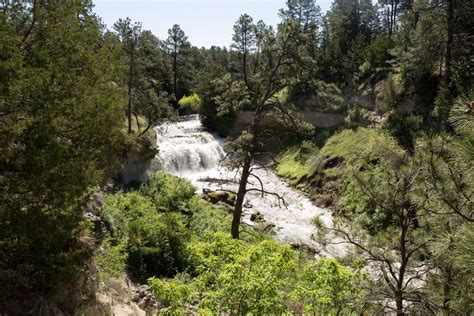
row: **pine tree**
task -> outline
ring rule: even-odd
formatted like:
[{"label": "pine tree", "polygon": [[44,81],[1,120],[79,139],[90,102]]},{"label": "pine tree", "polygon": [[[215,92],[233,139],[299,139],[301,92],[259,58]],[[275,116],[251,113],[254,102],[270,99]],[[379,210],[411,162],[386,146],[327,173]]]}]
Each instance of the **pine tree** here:
[{"label": "pine tree", "polygon": [[234,25],[234,33],[232,38],[233,42],[231,45],[232,48],[236,49],[240,56],[242,60],[242,70],[244,82],[248,85],[248,60],[249,54],[255,50],[255,28],[252,17],[247,14],[242,14],[239,18]]},{"label": "pine tree", "polygon": [[189,49],[190,45],[188,38],[185,34],[185,32],[181,29],[179,25],[175,24],[172,28],[168,30],[168,38],[163,42],[163,46],[166,53],[170,56],[172,61],[173,87],[172,93],[173,93],[175,100],[175,106],[178,107],[178,101],[184,94],[180,89],[178,85],[178,81],[180,81],[181,73],[182,75],[181,67],[183,67],[180,57]]},{"label": "pine tree", "polygon": [[83,212],[95,187],[104,185],[110,175],[116,171],[123,142],[123,112],[126,102],[116,84],[119,80],[123,69],[120,60],[120,51],[110,39],[102,36],[100,24],[87,3],[81,1],[35,2],[33,6],[18,3],[0,13],[0,38],[2,50],[0,120],[0,188],[0,284],[0,314],[50,313],[49,307],[62,303],[63,312],[72,313],[74,293],[67,292],[66,284],[73,283],[90,255],[90,250],[83,239]]}]

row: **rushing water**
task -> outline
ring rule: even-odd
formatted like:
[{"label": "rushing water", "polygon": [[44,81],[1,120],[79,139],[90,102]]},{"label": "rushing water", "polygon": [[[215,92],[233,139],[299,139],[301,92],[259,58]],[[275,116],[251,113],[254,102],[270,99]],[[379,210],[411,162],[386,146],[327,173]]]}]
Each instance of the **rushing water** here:
[{"label": "rushing water", "polygon": [[[217,190],[222,189],[237,191],[238,174],[223,167],[219,163],[225,154],[223,147],[223,140],[205,130],[202,126],[197,115],[185,116],[179,122],[171,123],[166,123],[158,127],[158,137],[159,153],[156,160],[159,168],[175,175],[189,179],[197,188],[197,192],[201,193],[203,189]],[[265,223],[260,225],[266,225],[271,224],[275,225],[273,229],[277,239],[285,243],[305,245],[321,251],[321,247],[312,238],[315,228],[311,221],[318,216],[325,225],[331,225],[332,217],[328,210],[317,207],[305,196],[292,188],[271,171],[258,170],[256,172],[263,183],[265,190],[269,192],[278,192],[285,200],[287,207],[279,203],[277,197],[270,195],[263,196],[257,192],[250,192],[246,194],[243,221],[250,225],[257,225],[249,219],[251,214],[259,212],[265,218]],[[334,256],[341,253],[342,247],[333,247],[322,251],[328,255]],[[209,179],[225,179],[229,181],[223,184]],[[260,183],[254,183],[255,187],[259,187]]]}]

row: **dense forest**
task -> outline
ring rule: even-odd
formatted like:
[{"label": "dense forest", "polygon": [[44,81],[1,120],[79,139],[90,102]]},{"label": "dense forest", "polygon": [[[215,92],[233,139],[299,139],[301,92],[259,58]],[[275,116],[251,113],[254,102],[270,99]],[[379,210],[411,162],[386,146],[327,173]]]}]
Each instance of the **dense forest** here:
[{"label": "dense forest", "polygon": [[[170,26],[167,38],[159,38],[140,23],[124,17],[106,29],[90,0],[0,1],[0,315],[370,315],[374,314],[419,315],[471,315],[474,311],[474,1],[462,0],[334,0],[328,12],[322,12],[316,0],[287,0],[276,26],[257,21],[243,12],[230,31],[231,47],[195,48],[179,25]],[[288,191],[326,215],[308,219],[310,242],[290,242],[277,222],[269,225],[264,207],[274,207],[281,216],[296,217],[301,204],[292,207]],[[234,174],[230,179],[195,179],[181,175],[162,161],[168,146],[195,170],[207,170],[212,159]],[[168,130],[193,119],[199,117],[199,144],[212,140],[222,154],[194,156],[181,134],[169,141]],[[222,189],[215,190],[199,187],[205,181]],[[290,229],[291,237],[305,233],[296,226]],[[269,186],[273,178],[286,185]]]}]

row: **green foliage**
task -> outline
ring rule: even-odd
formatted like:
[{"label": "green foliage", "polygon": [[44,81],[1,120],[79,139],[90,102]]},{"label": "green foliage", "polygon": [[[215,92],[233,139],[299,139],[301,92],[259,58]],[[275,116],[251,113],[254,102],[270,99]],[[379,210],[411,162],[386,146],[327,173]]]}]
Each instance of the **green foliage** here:
[{"label": "green foliage", "polygon": [[214,233],[219,231],[224,232],[228,232],[231,222],[231,218],[227,211],[221,209],[210,203],[203,200],[202,198],[195,196],[188,202],[188,209],[192,214],[189,224],[194,236],[204,236],[208,233]]},{"label": "green foliage", "polygon": [[383,99],[376,104],[377,110],[380,114],[397,108],[399,102],[404,89],[402,80],[400,74],[391,74],[387,79],[384,84],[383,93]]},{"label": "green foliage", "polygon": [[356,104],[347,110],[347,115],[345,119],[345,120],[347,123],[358,122],[362,117],[363,111],[366,109],[363,109],[360,105]]},{"label": "green foliage", "polygon": [[201,97],[198,94],[194,93],[192,95],[188,96],[184,96],[179,100],[179,104],[181,108],[185,108],[187,107],[191,108],[193,112],[198,113],[199,113],[200,110],[202,105],[202,101]]},{"label": "green foliage", "polygon": [[361,290],[361,285],[368,279],[368,273],[363,270],[363,262],[359,260],[352,263],[352,267],[345,267],[340,264],[334,259],[322,259],[305,266],[301,280],[290,295],[292,299],[301,304],[304,312],[313,315],[337,315],[342,314],[347,315],[359,313],[367,311],[366,298],[367,293]]},{"label": "green foliage", "polygon": [[200,274],[199,278],[201,282],[215,284],[215,286],[207,286],[199,305],[199,310],[203,312],[224,312],[234,314],[243,314],[254,313],[259,314],[280,313],[284,310],[283,302],[284,294],[282,289],[286,282],[284,276],[294,268],[294,261],[291,250],[287,247],[282,247],[271,241],[264,241],[249,248],[244,242],[233,239],[228,235],[216,233],[208,242],[196,243],[191,244],[190,249],[191,259],[196,265],[196,271]]},{"label": "green foliage", "polygon": [[410,152],[414,152],[415,140],[415,132],[421,127],[423,122],[422,117],[411,114],[405,114],[394,112],[389,115],[386,126],[391,135],[395,138],[400,146],[406,150]]},{"label": "green foliage", "polygon": [[300,182],[302,178],[309,175],[310,171],[306,163],[310,156],[317,153],[317,147],[312,143],[308,141],[305,141],[298,147],[290,149],[284,153],[277,166],[276,171],[279,175],[284,177],[289,178],[292,183],[296,184]]},{"label": "green foliage", "polygon": [[224,109],[219,106],[219,95],[229,88],[230,76],[224,76],[221,70],[214,74],[206,74],[205,80],[200,83],[198,87],[198,92],[203,100],[199,115],[200,113],[201,120],[204,126],[214,129],[222,135],[227,136],[229,128],[233,121],[234,113],[233,108],[228,106]]},{"label": "green foliage", "polygon": [[161,209],[173,211],[186,211],[187,207],[187,203],[194,195],[195,189],[190,182],[182,178],[176,177],[168,174],[163,171],[158,171],[151,180],[142,185],[139,192],[145,197],[152,201],[157,209]]},{"label": "green foliage", "polygon": [[103,241],[103,250],[95,257],[95,261],[101,273],[103,273],[105,278],[111,277],[120,278],[126,270],[126,264],[128,256],[126,245],[123,239],[116,241],[109,237]]},{"label": "green foliage", "polygon": [[111,230],[111,246],[106,247],[104,256],[114,256],[109,250],[115,250],[113,244],[125,242],[128,257],[127,262],[127,269],[137,280],[144,280],[151,276],[172,275],[186,267],[186,257],[185,244],[189,237],[185,224],[186,220],[184,216],[176,211],[185,211],[187,203],[194,195],[194,188],[186,181],[163,173],[159,171],[154,178],[140,188],[138,192],[120,193],[108,196],[101,215]]},{"label": "green foliage", "polygon": [[371,65],[375,74],[379,73],[383,71],[387,71],[390,67],[389,61],[394,57],[390,54],[390,50],[394,47],[394,41],[390,37],[384,36],[379,36],[371,42],[369,46],[366,49],[366,56],[367,60]]},{"label": "green foliage", "polygon": [[[102,186],[117,168],[124,138],[122,132],[124,100],[122,91],[113,84],[119,80],[122,68],[119,51],[110,39],[103,37],[99,21],[85,1],[69,1],[54,3],[37,3],[33,11],[28,3],[7,4],[0,14],[0,110],[1,114],[0,133],[0,185],[2,189],[0,205],[0,296],[2,309],[5,303],[21,302],[11,313],[24,313],[22,304],[28,305],[26,298],[53,298],[57,301],[64,300],[62,286],[75,280],[90,252],[78,238],[88,234],[83,231],[82,214],[91,194],[97,186]],[[39,18],[30,25],[32,10]],[[28,313],[39,313],[29,306]]]},{"label": "green foliage", "polygon": [[327,203],[326,199],[331,198],[338,208],[344,211],[346,215],[350,215],[370,231],[374,232],[390,224],[391,215],[372,205],[354,177],[356,175],[366,180],[370,179],[379,181],[381,186],[386,180],[383,176],[385,162],[397,166],[404,152],[398,145],[396,140],[383,130],[367,128],[359,128],[354,130],[348,129],[343,130],[329,137],[323,147],[319,151],[311,142],[304,142],[298,147],[292,148],[283,154],[276,169],[278,174],[288,178],[295,184],[301,183],[303,179],[307,183],[320,186],[320,192],[316,191],[317,197],[321,203]]},{"label": "green foliage", "polygon": [[156,278],[152,278],[148,279],[148,283],[157,300],[165,306],[164,308],[160,309],[160,315],[169,316],[179,316],[187,313],[189,305],[195,298],[195,293],[193,288],[189,283],[189,277],[185,274],[179,274],[169,281]]},{"label": "green foliage", "polygon": [[226,212],[203,200],[194,194],[195,189],[189,181],[159,171],[146,183],[141,186],[138,190],[125,193],[121,192],[107,196],[105,205],[100,213],[110,232],[110,236],[103,242],[104,251],[97,258],[100,268],[107,275],[116,276],[127,271],[137,280],[142,281],[154,276],[172,276],[188,268],[188,253],[186,246],[192,236],[203,236],[208,233],[227,230],[230,224],[230,217]]},{"label": "green foliage", "polygon": [[382,185],[386,179],[382,177],[384,169],[383,164],[389,162],[396,165],[398,161],[403,154],[403,150],[399,148],[395,140],[386,133],[381,130],[362,128],[355,130],[344,130],[339,133],[332,136],[320,151],[321,155],[332,157],[340,157],[344,159],[345,169],[340,189],[339,203],[346,212],[354,214],[362,224],[371,230],[374,231],[390,222],[390,214],[387,214],[370,203],[366,196],[365,192],[359,186],[353,175],[356,174],[366,180],[371,179],[378,182]]},{"label": "green foliage", "polygon": [[456,161],[465,171],[467,173],[472,173],[474,169],[473,159],[474,155],[474,91],[472,91],[467,95],[458,97],[455,101],[454,105],[450,112],[449,121],[454,129],[454,130],[458,136],[453,143],[453,155],[452,159]]},{"label": "green foliage", "polygon": [[[205,314],[213,314],[222,312],[241,315],[250,313],[263,314],[281,313],[285,310],[284,301],[285,276],[294,269],[295,263],[291,250],[287,247],[279,246],[275,242],[265,241],[249,246],[245,242],[233,239],[225,233],[217,233],[210,236],[207,241],[197,241],[189,244],[190,259],[193,263],[196,276],[192,282],[196,297],[200,297],[198,312]],[[190,287],[181,284],[181,289],[175,285],[177,281],[169,281],[167,286],[161,281],[153,279],[149,281],[158,298],[174,287],[174,294],[167,294],[168,297],[175,297],[179,296],[181,301],[187,302],[192,295],[187,291]],[[176,304],[172,300],[168,300],[170,307],[174,305],[184,306],[184,303]],[[184,286],[186,291],[180,291]]]},{"label": "green foliage", "polygon": [[338,311],[348,313],[365,310],[367,306],[363,304],[366,293],[359,287],[366,281],[367,275],[362,269],[362,261],[355,261],[352,267],[344,267],[333,259],[323,259],[308,263],[300,262],[301,270],[295,273],[295,269],[300,269],[297,264],[295,254],[286,246],[281,246],[272,241],[263,241],[253,244],[234,239],[222,232],[207,236],[202,242],[197,240],[189,244],[190,261],[194,264],[191,275],[181,274],[171,280],[149,279],[149,283],[156,297],[163,302],[167,313],[187,313],[191,303],[196,304],[198,314],[214,314],[227,313],[232,315],[263,314],[285,314],[298,311],[316,314],[332,314]]},{"label": "green foliage", "polygon": [[395,140],[382,130],[374,128],[358,128],[354,130],[350,129],[345,129],[329,138],[324,147],[320,150],[321,155],[332,157],[340,157],[354,168],[359,168],[363,166],[365,162],[371,158],[388,158],[393,153],[400,153]]}]

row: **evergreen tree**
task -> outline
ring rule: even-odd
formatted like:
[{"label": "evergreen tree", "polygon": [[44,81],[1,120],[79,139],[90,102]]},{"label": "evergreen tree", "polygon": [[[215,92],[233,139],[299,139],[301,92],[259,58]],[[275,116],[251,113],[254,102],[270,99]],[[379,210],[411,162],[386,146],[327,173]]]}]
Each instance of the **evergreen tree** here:
[{"label": "evergreen tree", "polygon": [[178,107],[178,101],[185,93],[180,85],[178,87],[178,81],[181,86],[184,82],[184,76],[185,66],[182,57],[186,54],[190,47],[190,43],[188,42],[188,38],[185,34],[185,32],[181,29],[179,25],[175,24],[172,28],[168,30],[168,38],[163,42],[163,46],[166,53],[170,56],[172,61],[173,87],[172,93],[173,93],[175,100],[175,106]]},{"label": "evergreen tree", "polygon": [[120,19],[114,24],[114,28],[123,46],[123,49],[126,56],[128,67],[128,75],[126,80],[128,88],[128,106],[127,111],[128,133],[132,133],[132,127],[131,118],[132,116],[133,90],[136,83],[136,76],[137,72],[136,68],[136,64],[138,45],[139,38],[142,32],[142,25],[138,22],[132,23],[129,17],[124,20]]},{"label": "evergreen tree", "polygon": [[232,38],[233,42],[231,45],[232,48],[236,49],[239,55],[242,60],[242,70],[244,82],[248,85],[248,60],[249,54],[255,50],[255,27],[253,23],[253,19],[247,14],[242,14],[239,18],[234,25],[234,33]]},{"label": "evergreen tree", "polygon": [[0,284],[0,314],[52,313],[60,304],[64,312],[73,313],[73,299],[77,293],[67,286],[73,284],[91,254],[83,232],[83,212],[95,187],[103,185],[118,166],[118,158],[124,141],[123,122],[124,94],[116,87],[123,69],[120,63],[120,52],[110,38],[103,37],[100,25],[89,4],[81,1],[35,2],[33,6],[18,2],[0,12],[1,71],[0,178]]}]

